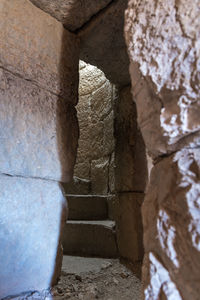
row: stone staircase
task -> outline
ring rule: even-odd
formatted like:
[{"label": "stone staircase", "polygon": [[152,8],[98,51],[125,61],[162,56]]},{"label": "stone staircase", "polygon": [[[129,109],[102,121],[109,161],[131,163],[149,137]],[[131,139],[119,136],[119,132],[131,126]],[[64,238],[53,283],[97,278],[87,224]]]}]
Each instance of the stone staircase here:
[{"label": "stone staircase", "polygon": [[68,220],[64,232],[63,242],[64,254],[67,255],[74,255],[92,257],[99,257],[114,258],[118,257],[118,253],[116,239],[115,226],[115,222],[108,219],[108,196],[96,195],[81,195],[67,194],[66,197],[68,202],[69,212]]}]

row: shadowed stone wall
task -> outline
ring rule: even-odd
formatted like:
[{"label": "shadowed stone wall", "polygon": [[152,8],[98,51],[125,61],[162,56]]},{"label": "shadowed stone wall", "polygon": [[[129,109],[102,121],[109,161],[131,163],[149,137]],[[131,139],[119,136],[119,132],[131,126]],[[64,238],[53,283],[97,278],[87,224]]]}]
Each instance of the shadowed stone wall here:
[{"label": "shadowed stone wall", "polygon": [[130,59],[130,70],[132,82],[132,93],[137,106],[138,121],[149,153],[154,160],[154,164],[142,211],[143,215],[145,258],[143,263],[144,299],[189,299],[198,300],[200,293],[200,242],[200,138],[199,57],[199,40],[200,32],[199,17],[199,2],[177,1],[150,1],[130,0],[126,15],[125,33]]},{"label": "shadowed stone wall", "polygon": [[131,87],[127,86],[116,91],[114,103],[115,127],[114,134],[116,143],[115,148],[115,167],[114,171],[115,181],[115,197],[111,201],[111,208],[115,213],[115,217],[117,225],[117,236],[119,252],[122,257],[131,262],[141,261],[143,257],[143,236],[141,210],[141,206],[143,202],[146,185],[148,177],[147,170],[146,151],[142,136],[137,124],[137,115],[135,103],[133,102],[131,92]]},{"label": "shadowed stone wall", "polygon": [[77,101],[78,79],[78,46],[75,36],[64,29],[60,23],[34,6],[28,0],[2,0],[0,4],[0,130],[0,205],[1,209],[0,226],[0,298],[25,292],[45,289],[57,280],[60,271],[62,259],[62,251],[60,243],[62,228],[66,218],[66,204],[59,183],[68,181],[72,177],[78,138],[78,125],[74,106]]}]

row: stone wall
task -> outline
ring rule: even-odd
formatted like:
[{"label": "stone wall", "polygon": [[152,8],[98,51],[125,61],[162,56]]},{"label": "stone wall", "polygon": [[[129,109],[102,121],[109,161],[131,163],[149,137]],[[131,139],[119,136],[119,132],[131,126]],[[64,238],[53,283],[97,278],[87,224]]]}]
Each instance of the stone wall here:
[{"label": "stone wall", "polygon": [[60,271],[62,259],[61,238],[62,228],[66,218],[66,202],[58,182],[65,182],[72,179],[78,135],[78,125],[74,106],[77,102],[78,80],[78,44],[75,36],[64,29],[60,23],[37,8],[27,0],[2,0],[0,4],[0,113],[0,130],[1,134],[0,161],[0,205],[1,209],[0,222],[1,226],[0,235],[0,298],[25,292],[46,289],[57,280]]},{"label": "stone wall", "polygon": [[133,102],[131,92],[131,87],[128,86],[117,90],[116,93],[114,103],[115,127],[114,134],[116,143],[115,148],[115,170],[114,174],[115,178],[115,194],[116,196],[112,201],[115,208],[115,217],[117,225],[117,236],[119,252],[122,257],[131,262],[141,261],[143,257],[143,236],[141,210],[141,206],[143,202],[146,185],[148,179],[146,153],[145,147],[142,136],[137,124],[137,115],[135,103]]},{"label": "stone wall", "polygon": [[136,102],[138,115],[138,121],[149,153],[154,160],[154,164],[142,211],[143,215],[145,256],[143,265],[144,299],[189,299],[198,300],[200,293],[200,242],[200,144],[200,125],[199,48],[200,25],[199,21],[199,1],[188,2],[171,0],[153,1],[130,0],[126,15],[125,33],[130,59],[130,70],[132,82],[132,89],[133,97]]},{"label": "stone wall", "polygon": [[80,61],[80,67],[79,74],[80,72],[79,91],[79,102],[77,107],[80,131],[79,145],[76,164],[75,166],[74,175],[79,178],[89,180],[90,184],[90,193],[97,194],[105,194],[109,193],[111,189],[109,175],[112,167],[111,160],[114,150],[113,121],[113,86],[106,78],[103,72],[97,68]]}]

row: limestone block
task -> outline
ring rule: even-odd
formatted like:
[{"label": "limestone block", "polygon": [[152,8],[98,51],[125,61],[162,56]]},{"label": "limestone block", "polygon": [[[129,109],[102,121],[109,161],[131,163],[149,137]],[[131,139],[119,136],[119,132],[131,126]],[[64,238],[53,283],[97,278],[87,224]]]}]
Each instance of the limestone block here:
[{"label": "limestone block", "polygon": [[90,174],[90,161],[95,160],[108,155],[112,152],[114,148],[113,127],[112,97],[112,86],[105,76],[103,72],[95,67],[87,64],[82,61],[79,64],[80,76],[79,95],[80,95],[77,107],[79,121],[80,133],[78,151],[75,169],[75,175],[89,180]]},{"label": "limestone block", "polygon": [[144,197],[144,193],[119,193],[118,196],[119,200],[117,227],[117,237],[119,252],[122,257],[127,259],[133,262],[137,261],[142,260],[143,256],[143,231],[142,226],[141,207]]},{"label": "limestone block", "polygon": [[76,152],[78,135],[78,127],[75,109],[64,100],[49,92],[42,89],[30,82],[22,79],[0,68],[0,130],[1,134],[0,161],[0,172],[5,174],[16,175],[27,177],[37,177],[62,181],[67,181],[72,178]]},{"label": "limestone block", "polygon": [[78,44],[76,36],[63,29],[62,24],[36,7],[28,0],[1,0],[0,13],[0,42],[1,46],[0,57],[0,65],[14,73],[18,74],[22,77],[35,82],[38,85],[58,95],[65,95],[68,102],[77,103],[78,75],[78,62],[79,56]]},{"label": "limestone block", "polygon": [[152,1],[130,0],[126,15],[125,33],[131,64],[130,68],[132,80],[133,92],[137,104],[139,121],[145,142],[154,157],[180,149],[184,146],[191,147],[198,147],[200,144],[200,96],[199,79],[200,69],[199,59],[200,39],[199,41],[200,27],[199,22],[196,21],[199,15],[199,6],[198,1],[193,1],[190,9],[184,0],[177,2],[174,0],[166,1]]},{"label": "limestone block", "polygon": [[[145,199],[142,211],[143,215],[144,233],[144,243],[147,261],[145,266],[143,275],[145,299],[164,299],[160,295],[165,295],[165,299],[169,299],[170,291],[174,289],[173,295],[180,295],[171,299],[181,299],[185,300],[190,299],[199,300],[200,288],[199,284],[200,278],[200,174],[200,149],[183,149],[175,154],[163,159],[152,169],[150,182]],[[155,278],[159,278],[158,282]]]},{"label": "limestone block", "polygon": [[111,84],[107,79],[106,82],[100,87],[94,91],[93,91],[90,102],[91,112],[91,118],[93,119],[104,120],[107,115],[111,112],[112,108],[112,86]]},{"label": "limestone block", "polygon": [[89,0],[80,1],[72,0],[64,0],[60,1],[54,0],[29,0],[34,4],[43,10],[51,15],[64,24],[67,29],[73,31],[83,26],[92,16],[97,14],[101,10],[108,5],[111,0],[103,0],[99,1]]},{"label": "limestone block", "polygon": [[[61,269],[61,264],[62,260],[57,255],[60,251],[60,240],[63,224],[64,226],[66,215],[66,202],[58,183],[39,179],[35,179],[6,176],[0,175],[0,205],[1,209],[0,222],[1,226],[0,235],[0,297],[1,299],[7,296],[19,294],[23,292],[34,291],[39,291],[48,288],[55,283]],[[58,261],[59,265],[55,266]]]},{"label": "limestone block", "polygon": [[109,162],[109,158],[107,157],[103,158],[101,158],[97,160],[93,160],[91,163],[91,189],[93,194],[106,194],[108,191],[108,174]]},{"label": "limestone block", "polygon": [[116,142],[115,151],[115,173],[116,191],[144,191],[146,185],[147,177],[147,167],[145,147],[141,134],[137,126],[137,117],[135,104],[132,100],[132,96],[130,92],[130,87],[126,87],[120,91],[119,96],[115,100],[115,132],[114,134]]}]

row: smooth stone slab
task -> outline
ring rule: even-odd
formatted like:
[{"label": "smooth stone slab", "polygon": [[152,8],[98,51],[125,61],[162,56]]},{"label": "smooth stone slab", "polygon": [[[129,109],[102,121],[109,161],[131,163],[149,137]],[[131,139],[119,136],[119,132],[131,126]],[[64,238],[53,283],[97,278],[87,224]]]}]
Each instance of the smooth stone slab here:
[{"label": "smooth stone slab", "polygon": [[72,178],[76,152],[78,136],[78,125],[75,108],[62,99],[51,93],[40,88],[31,82],[18,77],[0,68],[0,141],[1,145],[0,150],[0,172],[12,175],[19,175],[25,177],[36,177],[66,182]]},{"label": "smooth stone slab", "polygon": [[39,86],[52,92],[57,95],[61,95],[65,97],[69,103],[77,103],[78,93],[78,74],[79,52],[78,40],[76,36],[64,29],[63,25],[55,19],[33,5],[30,1],[24,0],[15,0],[9,1],[5,0],[1,0],[0,7],[0,65],[18,75],[29,80],[33,81]]},{"label": "smooth stone slab", "polygon": [[64,222],[66,213],[66,202],[58,183],[39,179],[27,179],[18,177],[4,176],[0,175],[0,180],[0,299],[7,296],[21,294],[19,293],[38,290],[38,291],[46,289],[55,281],[59,274],[61,268],[62,256],[59,246],[60,235],[62,226]]}]

